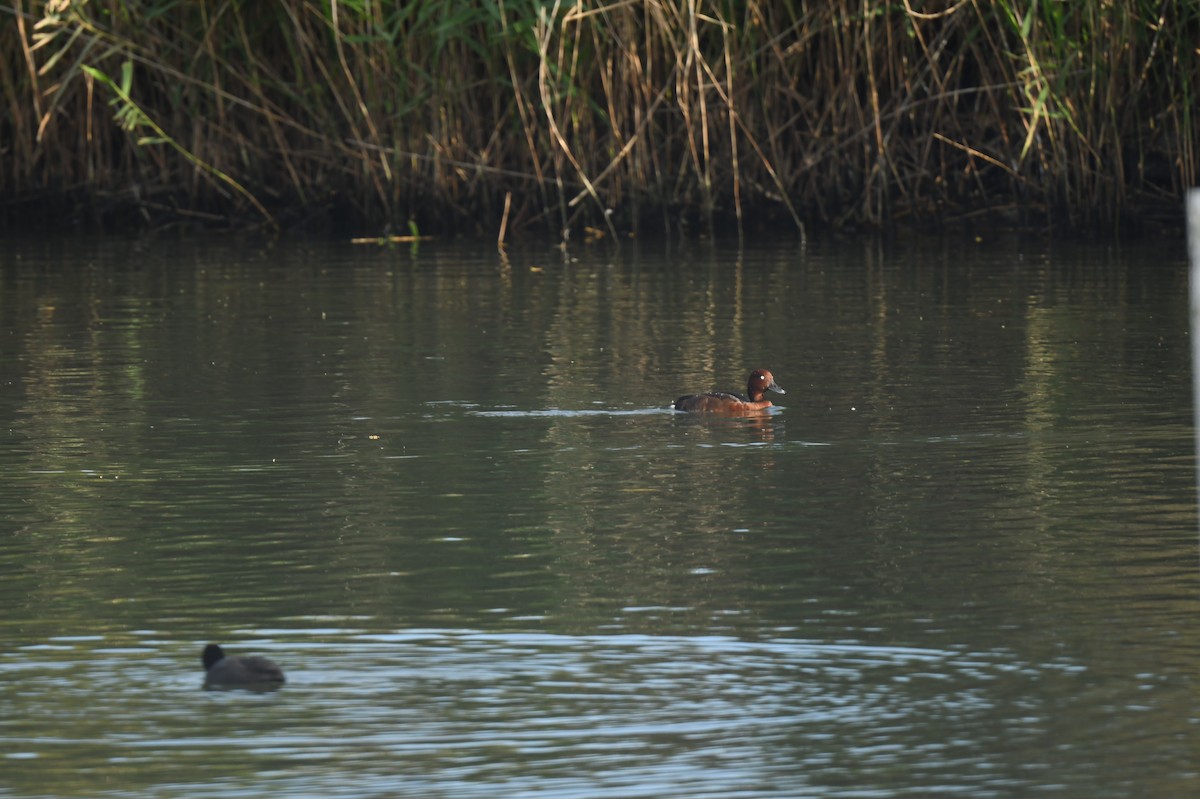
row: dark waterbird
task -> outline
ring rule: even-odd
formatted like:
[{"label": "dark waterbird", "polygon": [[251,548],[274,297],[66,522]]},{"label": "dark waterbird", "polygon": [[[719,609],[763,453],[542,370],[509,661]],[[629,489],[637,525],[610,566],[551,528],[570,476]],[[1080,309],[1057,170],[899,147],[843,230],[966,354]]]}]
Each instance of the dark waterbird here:
[{"label": "dark waterbird", "polygon": [[206,672],[205,687],[244,687],[260,689],[277,687],[285,682],[284,674],[278,665],[269,659],[261,656],[227,656],[219,645],[210,642],[205,648],[202,655],[202,661]]},{"label": "dark waterbird", "polygon": [[746,395],[729,392],[713,392],[679,397],[671,404],[673,409],[681,411],[726,414],[744,414],[763,410],[772,406],[772,402],[763,398],[767,390],[782,394],[786,393],[776,382],[770,371],[758,368],[749,374]]}]

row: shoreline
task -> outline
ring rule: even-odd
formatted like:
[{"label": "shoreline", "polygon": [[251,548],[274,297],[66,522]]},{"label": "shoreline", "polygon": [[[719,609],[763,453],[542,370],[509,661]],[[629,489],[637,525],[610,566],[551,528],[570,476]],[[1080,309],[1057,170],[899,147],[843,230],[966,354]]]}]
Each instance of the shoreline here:
[{"label": "shoreline", "polygon": [[7,225],[129,230],[162,228],[324,230],[354,235],[454,233],[507,240],[531,235],[579,241],[596,229],[611,238],[630,231],[685,235],[690,231],[861,230],[985,223],[1086,231],[1155,229],[1181,221],[1183,191],[1200,180],[1200,120],[1188,98],[1200,95],[1200,57],[1190,33],[1200,26],[1200,8],[1171,3],[1154,12],[1089,0],[1068,4],[950,4],[931,13],[880,2],[836,1],[811,7],[783,3],[644,0],[608,5],[441,0],[418,19],[409,6],[302,1],[226,6],[213,18],[207,5],[110,2],[66,5],[44,1],[0,9],[0,170],[0,215]]}]

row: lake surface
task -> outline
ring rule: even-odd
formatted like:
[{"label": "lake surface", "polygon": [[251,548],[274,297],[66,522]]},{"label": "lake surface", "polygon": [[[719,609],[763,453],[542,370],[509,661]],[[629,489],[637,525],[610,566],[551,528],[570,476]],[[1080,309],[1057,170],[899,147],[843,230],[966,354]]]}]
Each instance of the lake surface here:
[{"label": "lake surface", "polygon": [[[743,249],[703,243],[512,249],[446,242],[392,250],[321,242],[275,244],[99,239],[4,243],[0,272],[0,797],[1010,797],[1194,797],[1200,789],[1200,596],[1184,243],[1104,245],[1015,238],[768,243]],[[787,392],[767,416],[705,419],[666,409],[673,397],[716,387],[741,391],[751,368],[768,367]],[[289,682],[273,692],[205,691],[199,652],[208,641],[278,660]]]}]

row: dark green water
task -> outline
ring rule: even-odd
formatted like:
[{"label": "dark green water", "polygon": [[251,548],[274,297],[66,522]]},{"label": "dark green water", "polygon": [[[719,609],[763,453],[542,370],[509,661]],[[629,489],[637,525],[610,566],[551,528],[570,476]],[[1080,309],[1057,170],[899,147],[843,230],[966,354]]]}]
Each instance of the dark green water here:
[{"label": "dark green water", "polygon": [[[1,797],[542,797],[1189,796],[1200,789],[1200,605],[1183,243],[1118,247],[1011,240],[711,247],[512,251],[449,244],[390,252],[338,244],[252,246],[85,240],[6,243],[0,254],[0,787]],[[740,390],[751,367],[769,367],[787,392],[765,418],[708,420],[664,409],[676,395],[717,387]],[[234,653],[268,653],[288,671],[288,685],[273,693],[201,691],[200,648],[213,639]]]}]

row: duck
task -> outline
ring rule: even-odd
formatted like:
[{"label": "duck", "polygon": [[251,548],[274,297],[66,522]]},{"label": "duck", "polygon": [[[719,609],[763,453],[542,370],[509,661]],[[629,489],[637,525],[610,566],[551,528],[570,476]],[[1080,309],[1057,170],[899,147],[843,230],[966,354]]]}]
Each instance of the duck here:
[{"label": "duck", "polygon": [[203,649],[202,662],[206,671],[205,686],[230,686],[271,687],[281,685],[286,681],[283,672],[275,662],[262,656],[227,656],[218,644],[210,643]]},{"label": "duck", "polygon": [[729,392],[715,392],[681,396],[670,405],[676,411],[729,414],[741,414],[758,411],[771,407],[773,403],[763,397],[767,390],[780,394],[787,393],[776,382],[771,372],[765,369],[756,369],[749,374],[746,395]]}]

